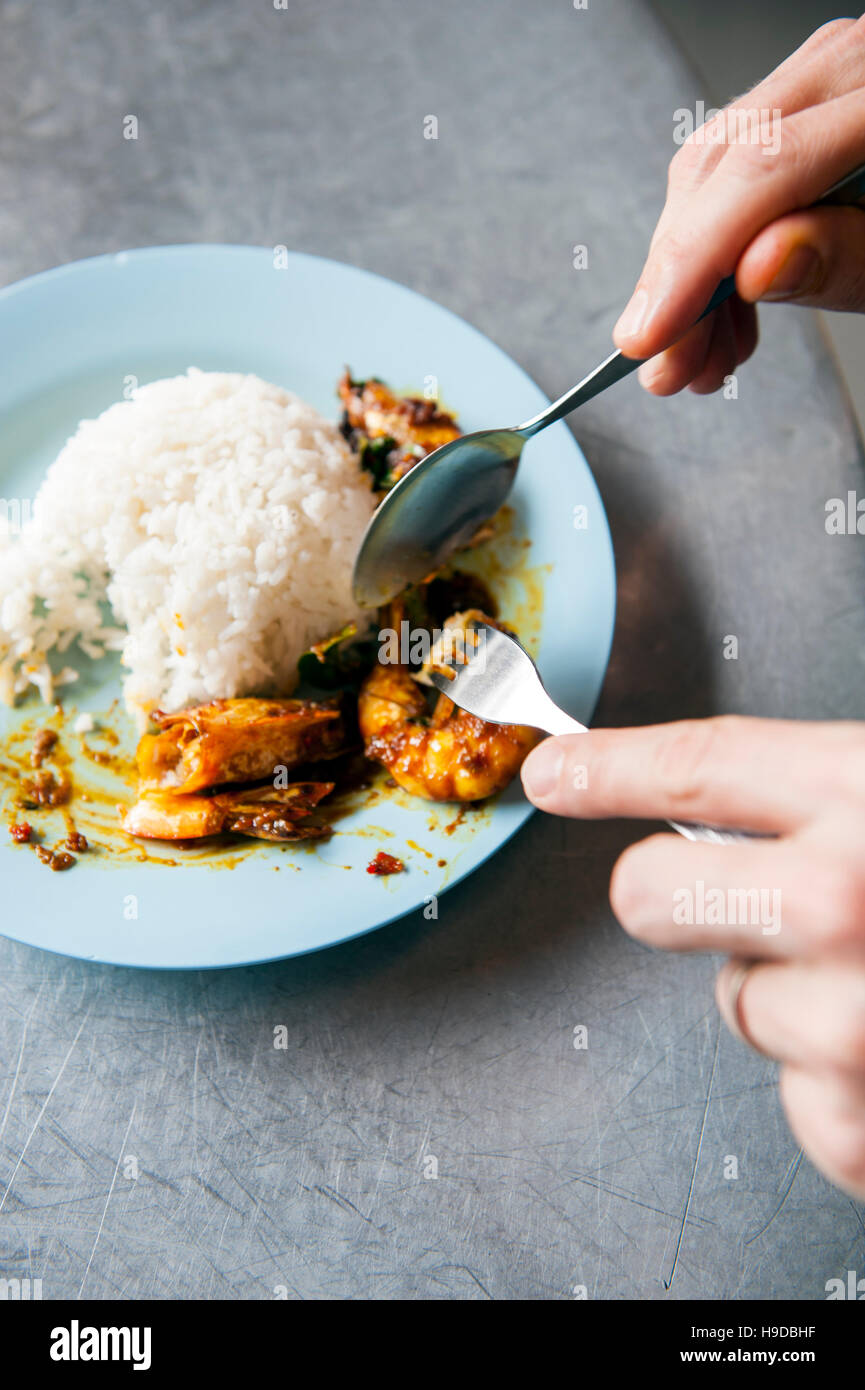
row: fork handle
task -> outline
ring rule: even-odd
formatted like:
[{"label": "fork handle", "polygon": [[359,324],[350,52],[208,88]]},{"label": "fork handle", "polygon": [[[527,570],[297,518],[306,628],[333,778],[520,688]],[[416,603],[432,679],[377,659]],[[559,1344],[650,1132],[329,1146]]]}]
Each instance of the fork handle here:
[{"label": "fork handle", "polygon": [[[677,822],[669,819],[670,827],[689,841],[717,844],[745,843],[764,837],[739,830],[729,829],[708,825]],[[572,733],[588,733],[587,727],[574,719],[549,700],[543,727],[547,733],[556,736]]]}]

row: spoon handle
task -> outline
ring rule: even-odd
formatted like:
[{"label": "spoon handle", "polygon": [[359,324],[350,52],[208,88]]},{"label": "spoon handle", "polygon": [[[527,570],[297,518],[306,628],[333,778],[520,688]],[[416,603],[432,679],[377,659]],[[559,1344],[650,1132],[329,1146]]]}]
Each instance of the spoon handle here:
[{"label": "spoon handle", "polygon": [[549,425],[561,419],[575,409],[634,371],[641,365],[641,359],[627,358],[617,349],[577,385],[530,420],[517,427],[515,432],[528,439]]},{"label": "spoon handle", "polygon": [[[528,439],[548,425],[555,422],[637,369],[645,359],[627,358],[617,349],[579,383],[543,411],[517,428],[515,432]],[[865,165],[862,165],[834,185],[811,206],[815,207],[854,203],[865,196]],[[720,282],[705,308],[695,322],[699,322],[729,298],[735,291],[735,275],[729,275]]]}]

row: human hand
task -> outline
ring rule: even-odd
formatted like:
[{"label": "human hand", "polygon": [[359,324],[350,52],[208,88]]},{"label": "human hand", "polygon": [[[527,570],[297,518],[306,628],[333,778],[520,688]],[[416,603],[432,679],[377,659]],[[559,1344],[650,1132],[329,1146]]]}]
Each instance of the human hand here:
[{"label": "human hand", "polygon": [[[808,208],[834,184],[865,160],[865,16],[857,20],[840,18],[824,26],[766,79],[692,134],[671,160],[666,201],[634,294],[614,330],[615,343],[629,357],[652,358],[639,369],[640,382],[655,395],[672,395],[687,385],[700,395],[715,391],[757,345],[756,301],[780,300],[836,310],[865,311],[865,210],[858,207]],[[722,278],[735,272],[737,294],[699,323],[694,323]],[[755,139],[757,131],[771,130],[772,140]]]},{"label": "human hand", "polygon": [[521,770],[527,796],[544,811],[578,818],[657,817],[745,828],[777,837],[730,845],[696,844],[670,834],[657,835],[627,848],[612,871],[611,906],[628,933],[647,944],[664,949],[722,951],[757,964],[747,973],[732,1017],[731,962],[719,975],[717,999],[727,1023],[760,1050],[781,1062],[780,1092],[793,1131],[809,1155],[834,1183],[865,1199],[865,724],[807,723],[726,717],[643,728],[603,730],[546,740],[530,753]]}]

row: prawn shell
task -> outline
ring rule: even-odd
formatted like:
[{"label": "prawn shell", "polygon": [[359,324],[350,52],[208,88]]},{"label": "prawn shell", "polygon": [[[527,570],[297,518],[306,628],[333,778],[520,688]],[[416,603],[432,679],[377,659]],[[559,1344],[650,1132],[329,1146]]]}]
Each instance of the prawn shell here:
[{"label": "prawn shell", "polygon": [[339,707],[301,700],[241,699],[221,700],[166,716],[157,710],[153,717],[161,732],[144,735],[138,746],[137,763],[142,789],[167,789],[186,794],[233,782],[250,782],[273,776],[277,766],[291,767],[331,757],[341,752],[347,735]]}]

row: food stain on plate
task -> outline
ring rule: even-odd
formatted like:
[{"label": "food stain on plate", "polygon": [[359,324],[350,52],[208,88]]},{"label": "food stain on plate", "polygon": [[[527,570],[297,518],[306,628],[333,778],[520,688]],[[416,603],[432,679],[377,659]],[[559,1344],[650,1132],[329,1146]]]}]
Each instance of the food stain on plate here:
[{"label": "food stain on plate", "polygon": [[[81,717],[76,707],[57,704],[47,711],[33,696],[7,716],[7,730],[0,742],[0,816],[10,840],[21,850],[54,854],[60,860],[47,867],[69,869],[80,863],[123,866],[131,862],[174,868],[194,864],[214,870],[233,869],[246,860],[279,857],[278,866],[301,871],[305,860],[316,859],[321,866],[332,864],[320,851],[319,841],[278,844],[247,841],[226,835],[205,839],[173,842],[132,838],[120,826],[120,811],[134,800],[138,776],[135,758],[137,736],[134,721],[114,702],[106,712],[86,715],[87,731],[75,728]],[[369,811],[383,800],[423,816],[425,829],[435,840],[445,835],[452,839],[447,861],[409,837],[397,856],[409,864],[418,859],[424,872],[447,868],[446,881],[480,824],[488,824],[496,799],[481,804],[423,803],[394,784],[384,769],[357,755],[335,793],[327,815],[337,837],[392,843],[400,838],[392,828],[368,818]],[[361,815],[361,824],[346,824]],[[331,865],[348,870],[352,865]]]},{"label": "food stain on plate", "polygon": [[[69,869],[80,863],[123,866],[133,862],[171,867],[193,862],[213,868],[234,868],[239,861],[261,851],[261,846],[223,836],[204,841],[163,842],[134,839],[120,828],[120,810],[134,800],[137,777],[135,758],[136,731],[133,720],[114,703],[104,714],[90,714],[86,731],[77,732],[78,710],[57,704],[47,711],[33,697],[6,717],[7,729],[0,743],[0,812],[11,841],[37,852],[73,855],[74,863],[51,863],[48,867]],[[73,837],[83,837],[87,844],[76,850],[68,849]],[[31,829],[25,841],[14,829],[23,825]]]},{"label": "food stain on plate", "polygon": [[492,535],[484,545],[460,554],[458,564],[461,571],[475,574],[493,593],[508,626],[514,629],[522,645],[533,655],[537,655],[543,624],[545,587],[553,570],[552,564],[531,564],[531,541],[525,534],[518,515],[513,507],[506,503],[491,521]]}]

